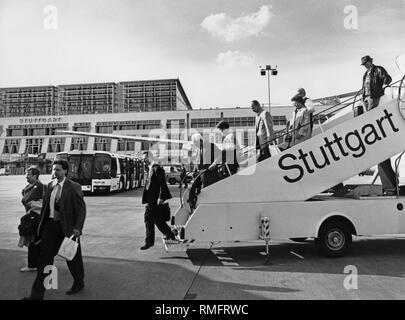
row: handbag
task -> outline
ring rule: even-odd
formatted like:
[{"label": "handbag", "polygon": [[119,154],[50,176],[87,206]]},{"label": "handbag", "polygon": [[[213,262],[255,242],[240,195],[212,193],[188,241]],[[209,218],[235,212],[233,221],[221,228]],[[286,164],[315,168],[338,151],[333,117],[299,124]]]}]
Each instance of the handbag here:
[{"label": "handbag", "polygon": [[70,238],[66,237],[64,239],[59,249],[58,254],[61,257],[67,260],[67,261],[71,261],[75,257],[77,250],[79,244],[77,238],[73,240],[74,235],[73,234]]},{"label": "handbag", "polygon": [[157,206],[157,214],[163,218],[164,218],[164,221],[170,221],[171,216],[170,207],[168,203],[164,203],[162,204]]},{"label": "handbag", "polygon": [[40,221],[40,215],[32,211],[29,212],[22,217],[20,221],[20,225],[18,227],[20,237],[21,236],[31,236],[36,234]]}]

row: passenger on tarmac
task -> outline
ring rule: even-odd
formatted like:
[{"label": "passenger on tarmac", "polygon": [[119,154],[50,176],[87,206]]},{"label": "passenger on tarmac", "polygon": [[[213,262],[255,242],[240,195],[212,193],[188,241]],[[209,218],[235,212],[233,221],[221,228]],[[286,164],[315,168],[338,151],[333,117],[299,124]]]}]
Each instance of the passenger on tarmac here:
[{"label": "passenger on tarmac", "polygon": [[[391,76],[388,73],[382,66],[375,66],[371,57],[368,55],[361,58],[361,63],[367,70],[363,76],[362,95],[364,105],[366,110],[369,111],[375,108],[379,105],[380,99],[384,94],[384,87],[390,84],[392,80]],[[395,191],[397,184],[397,180],[396,175],[392,167],[390,158],[378,164],[378,171],[383,187],[383,191],[385,195],[395,195]]]},{"label": "passenger on tarmac", "polygon": [[53,162],[52,169],[52,175],[56,178],[48,184],[41,212],[41,218],[37,233],[41,240],[40,245],[40,254],[38,262],[38,266],[37,275],[32,287],[30,296],[23,299],[26,300],[43,300],[46,289],[45,286],[47,274],[45,268],[54,264],[54,259],[65,237],[69,238],[73,237],[77,239],[78,245],[77,250],[72,260],[67,262],[69,270],[74,280],[72,287],[65,294],[72,295],[78,293],[84,288],[84,270],[80,239],[86,216],[86,208],[81,187],[78,183],[74,182],[67,177],[69,166],[68,160],[58,159]]},{"label": "passenger on tarmac", "polygon": [[167,207],[166,201],[172,198],[166,182],[166,177],[164,169],[156,162],[153,155],[149,150],[143,153],[146,172],[146,181],[142,197],[142,204],[145,204],[145,211],[144,218],[146,233],[145,244],[141,248],[141,250],[145,250],[153,246],[155,241],[155,224],[163,235],[165,239],[175,240],[175,235],[169,226],[166,222],[166,218],[163,214],[162,207],[166,205]]},{"label": "passenger on tarmac", "polygon": [[[39,180],[40,171],[36,166],[32,166],[27,169],[26,178],[28,184],[22,191],[22,195],[23,197],[21,201],[24,206],[26,214],[30,213],[38,218],[38,223],[39,221],[40,215],[44,193],[44,186]],[[36,232],[29,235],[21,235],[20,240],[18,245],[21,247],[26,246],[28,247],[28,265],[20,269],[21,272],[37,271],[39,255],[40,251],[40,246],[37,242],[36,236]]]}]

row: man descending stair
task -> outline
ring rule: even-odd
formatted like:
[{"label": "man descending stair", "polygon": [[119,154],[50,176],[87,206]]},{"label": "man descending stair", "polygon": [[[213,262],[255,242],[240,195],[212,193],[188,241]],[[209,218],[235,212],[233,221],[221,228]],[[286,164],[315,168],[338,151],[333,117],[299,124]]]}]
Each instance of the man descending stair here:
[{"label": "man descending stair", "polygon": [[272,118],[269,112],[263,108],[257,100],[252,100],[251,107],[252,111],[256,113],[256,148],[258,151],[258,156],[257,161],[259,162],[268,158],[271,156],[269,147],[269,143],[273,143],[274,138],[275,138]]},{"label": "man descending stair", "polygon": [[[373,64],[373,59],[368,55],[361,58],[361,63],[367,70],[363,76],[363,82],[362,91],[363,103],[367,111],[375,108],[379,105],[380,99],[384,94],[384,87],[391,83],[392,79],[386,70],[381,66],[377,66]],[[378,170],[385,195],[394,195],[396,186],[396,174],[392,168],[390,158],[378,164]]]}]

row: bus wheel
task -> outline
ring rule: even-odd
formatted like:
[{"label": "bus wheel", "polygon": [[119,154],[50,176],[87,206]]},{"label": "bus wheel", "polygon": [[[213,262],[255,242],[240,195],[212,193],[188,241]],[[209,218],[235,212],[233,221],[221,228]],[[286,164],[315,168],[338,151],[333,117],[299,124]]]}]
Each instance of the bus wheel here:
[{"label": "bus wheel", "polygon": [[328,257],[338,257],[342,256],[346,254],[350,248],[352,243],[352,235],[350,231],[350,227],[347,223],[340,221],[333,221],[333,220],[324,223],[320,229],[318,234],[318,238],[315,239],[316,244],[320,252],[324,255]]},{"label": "bus wheel", "polygon": [[291,241],[292,239],[292,241],[301,243],[303,242],[307,242],[307,238],[306,237],[304,238],[290,238]]},{"label": "bus wheel", "polygon": [[175,178],[169,178],[168,182],[172,185],[175,185],[177,181],[176,180]]},{"label": "bus wheel", "polygon": [[119,191],[124,191],[125,189],[124,179],[122,178],[121,177],[119,184]]}]

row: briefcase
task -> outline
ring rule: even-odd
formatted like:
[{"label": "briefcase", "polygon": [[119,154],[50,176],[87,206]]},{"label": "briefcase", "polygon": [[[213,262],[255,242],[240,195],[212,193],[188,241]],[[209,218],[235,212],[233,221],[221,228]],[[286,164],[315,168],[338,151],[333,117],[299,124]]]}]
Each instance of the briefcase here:
[{"label": "briefcase", "polygon": [[170,207],[168,203],[164,203],[162,204],[157,206],[157,214],[165,219],[163,220],[165,221],[169,221],[171,217]]}]

